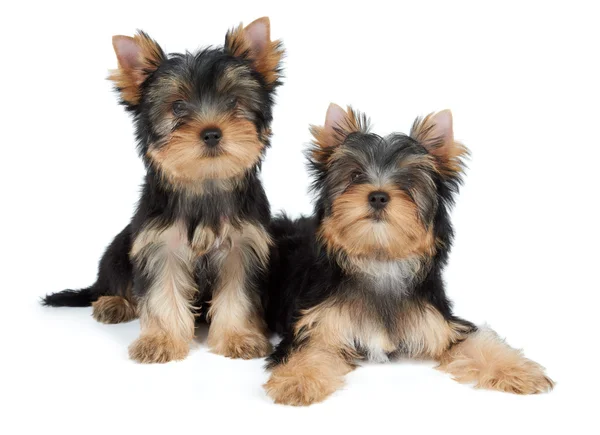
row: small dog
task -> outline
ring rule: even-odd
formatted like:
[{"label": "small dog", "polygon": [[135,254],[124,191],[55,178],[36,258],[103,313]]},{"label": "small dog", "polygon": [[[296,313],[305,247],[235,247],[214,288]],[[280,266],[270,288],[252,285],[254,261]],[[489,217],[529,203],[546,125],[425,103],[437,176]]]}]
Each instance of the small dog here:
[{"label": "small dog", "polygon": [[447,261],[453,237],[449,212],[461,181],[466,148],[454,140],[451,111],[443,111],[415,121],[410,135],[394,134],[384,137],[370,133],[366,116],[331,104],[323,127],[312,127],[313,145],[308,154],[313,175],[316,200],[314,217],[291,221],[284,216],[273,221],[271,227],[275,243],[272,249],[268,293],[264,301],[268,326],[283,336],[282,341],[267,361],[272,373],[264,388],[277,404],[308,405],[323,400],[343,385],[343,376],[355,368],[357,359],[385,361],[394,356],[434,359],[459,382],[475,383],[479,387],[523,394],[544,392],[553,389],[553,381],[546,376],[542,367],[509,346],[490,329],[479,328],[453,314],[444,290],[442,272]]},{"label": "small dog", "polygon": [[210,321],[208,344],[215,353],[234,358],[253,358],[267,355],[270,351],[257,284],[267,264],[271,239],[268,232],[270,208],[258,175],[265,150],[269,145],[274,93],[280,83],[283,49],[280,41],[270,41],[270,20],[266,17],[227,32],[224,47],[203,49],[196,53],[166,55],[157,43],[141,30],[134,37],[116,36],[112,39],[119,66],[110,76],[124,106],[133,115],[139,151],[147,170],[138,206],[131,222],[111,243],[100,262],[97,282],[90,287],[77,291],[69,290],[46,296],[42,303],[53,306],[93,306],[93,318],[104,323],[126,322],[140,316],[142,334],[129,348],[130,358],[143,363],[161,363],[185,358],[194,334],[195,320],[200,306],[209,306],[202,314]]}]

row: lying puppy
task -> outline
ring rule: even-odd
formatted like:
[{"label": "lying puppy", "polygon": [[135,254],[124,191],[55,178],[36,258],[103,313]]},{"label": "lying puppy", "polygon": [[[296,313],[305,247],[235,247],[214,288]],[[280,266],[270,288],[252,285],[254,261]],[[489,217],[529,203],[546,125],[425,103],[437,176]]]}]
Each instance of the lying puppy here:
[{"label": "lying puppy", "polygon": [[324,127],[312,127],[314,139],[309,155],[317,198],[314,217],[291,221],[284,217],[276,219],[271,224],[275,245],[272,251],[266,306],[267,324],[284,337],[269,359],[270,377],[264,388],[277,404],[306,405],[321,401],[343,385],[343,376],[354,368],[358,359],[385,361],[396,355],[434,359],[459,382],[469,382],[481,387],[522,394],[540,393],[552,389],[553,384],[540,365],[525,358],[521,352],[510,347],[491,330],[481,329],[453,314],[444,290],[442,271],[447,261],[453,237],[449,211],[460,183],[463,170],[462,158],[467,152],[466,148],[454,140],[451,111],[443,111],[415,121],[410,135],[394,134],[384,137],[370,133],[366,118],[352,110],[330,105]]},{"label": "lying puppy", "polygon": [[258,175],[262,159],[269,144],[274,92],[280,84],[280,61],[284,51],[278,41],[270,41],[270,20],[266,17],[227,33],[224,47],[202,49],[196,53],[166,55],[160,46],[142,31],[133,37],[115,35],[113,42],[119,66],[110,76],[126,109],[133,115],[139,151],[147,170],[138,206],[130,224],[114,239],[101,260],[97,281],[91,287],[77,291],[68,290],[47,296],[43,302],[51,306],[93,306],[93,318],[104,323],[125,322],[140,316],[142,334],[129,348],[130,358],[143,363],[159,363],[185,358],[194,334],[195,318],[201,306],[210,321],[208,343],[214,352],[230,357],[249,358],[264,356],[270,351],[256,282],[268,262],[270,238],[267,227],[270,217],[269,205]]}]

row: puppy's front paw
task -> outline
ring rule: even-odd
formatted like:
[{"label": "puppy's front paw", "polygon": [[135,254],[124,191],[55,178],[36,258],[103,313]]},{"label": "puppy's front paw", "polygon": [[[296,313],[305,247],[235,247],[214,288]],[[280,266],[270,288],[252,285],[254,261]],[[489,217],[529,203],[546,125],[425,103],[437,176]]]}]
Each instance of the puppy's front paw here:
[{"label": "puppy's front paw", "polygon": [[257,331],[239,332],[229,332],[218,334],[209,334],[208,343],[212,351],[217,354],[232,358],[253,359],[267,356],[271,351],[271,344],[267,338],[263,333]]},{"label": "puppy's front paw", "polygon": [[276,368],[268,381],[264,386],[267,393],[276,403],[297,406],[306,406],[316,403],[321,402],[343,385],[343,378],[320,376],[319,372],[308,373],[304,371],[297,373],[290,373],[287,369],[279,370]]},{"label": "puppy's front paw", "polygon": [[546,375],[543,367],[536,363],[530,360],[524,359],[521,364],[505,367],[501,370],[483,376],[479,383],[481,387],[494,389],[517,394],[536,394],[548,392],[552,390],[554,386],[554,382]]},{"label": "puppy's front paw", "polygon": [[140,363],[165,363],[171,361],[184,359],[189,352],[189,344],[184,342],[175,340],[166,334],[161,332],[161,333],[143,335],[130,345],[129,350],[129,354],[130,358]]}]

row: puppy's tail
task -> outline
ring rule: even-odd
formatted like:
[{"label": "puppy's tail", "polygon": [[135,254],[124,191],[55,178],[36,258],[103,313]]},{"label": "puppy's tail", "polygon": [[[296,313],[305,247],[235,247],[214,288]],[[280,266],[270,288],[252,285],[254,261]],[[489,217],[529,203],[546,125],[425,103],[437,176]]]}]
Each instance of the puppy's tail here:
[{"label": "puppy's tail", "polygon": [[91,306],[92,302],[98,299],[98,295],[93,286],[78,290],[67,290],[47,295],[41,299],[41,304],[45,306],[60,307],[84,307]]}]

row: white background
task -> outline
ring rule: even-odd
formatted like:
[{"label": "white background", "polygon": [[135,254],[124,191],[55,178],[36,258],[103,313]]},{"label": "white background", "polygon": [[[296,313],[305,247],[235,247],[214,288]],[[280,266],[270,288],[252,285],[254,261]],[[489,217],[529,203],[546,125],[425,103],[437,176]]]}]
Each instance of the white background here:
[{"label": "white background", "polygon": [[[56,1],[3,4],[1,15],[1,228],[1,404],[0,432],[64,434],[124,433],[356,433],[543,433],[554,431],[582,434],[598,433],[598,283],[593,272],[598,268],[599,108],[598,25],[592,2],[496,2],[449,3],[417,2],[303,3],[246,1],[79,2],[69,5]],[[446,108],[454,110],[455,135],[473,151],[466,182],[453,215],[457,236],[446,277],[457,314],[478,323],[486,322],[546,368],[558,387],[550,394],[525,397],[471,389],[432,369],[432,363],[403,362],[362,367],[348,376],[346,387],[324,403],[301,409],[273,405],[260,386],[267,378],[262,361],[231,360],[208,353],[202,333],[186,361],[161,365],[137,365],[127,358],[127,346],[138,336],[139,322],[110,326],[94,322],[90,309],[52,309],[39,307],[37,299],[45,293],[92,284],[102,250],[131,217],[144,170],[135,150],[131,123],[106,80],[107,70],[116,66],[110,36],[144,29],[170,53],[222,42],[227,28],[265,15],[271,16],[273,38],[282,38],[288,51],[285,85],[280,89],[275,110],[274,138],[263,169],[263,180],[273,208],[295,215],[312,211],[302,151],[309,139],[308,124],[322,123],[328,103],[351,104],[371,116],[376,132],[407,131],[415,116]]]}]

